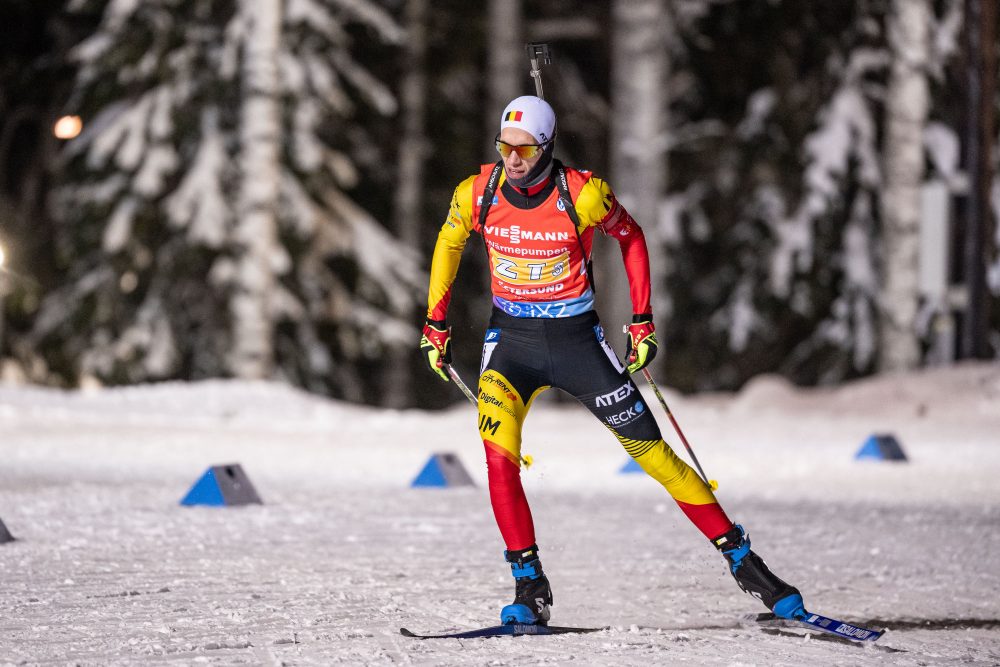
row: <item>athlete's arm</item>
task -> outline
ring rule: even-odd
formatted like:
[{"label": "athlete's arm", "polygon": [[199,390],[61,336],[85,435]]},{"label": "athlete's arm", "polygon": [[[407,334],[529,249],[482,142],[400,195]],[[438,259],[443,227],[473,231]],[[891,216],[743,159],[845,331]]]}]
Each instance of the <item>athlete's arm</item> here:
[{"label": "athlete's arm", "polygon": [[445,322],[451,295],[451,288],[457,274],[463,250],[473,227],[473,182],[476,176],[471,176],[456,187],[452,200],[448,215],[439,232],[432,258],[428,295],[427,320]]},{"label": "athlete's arm", "polygon": [[618,201],[610,187],[604,180],[592,176],[582,189],[577,201],[577,208],[583,227],[592,224],[609,236],[614,237],[619,243],[630,288],[630,295],[633,306],[633,314],[639,315],[651,314],[650,291],[650,266],[648,250],[642,230],[638,224]]}]

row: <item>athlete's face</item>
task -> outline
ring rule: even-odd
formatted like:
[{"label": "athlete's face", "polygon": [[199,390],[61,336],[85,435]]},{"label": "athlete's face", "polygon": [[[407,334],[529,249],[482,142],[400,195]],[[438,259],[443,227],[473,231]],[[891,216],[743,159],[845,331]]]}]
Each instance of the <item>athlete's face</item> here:
[{"label": "athlete's face", "polygon": [[[531,158],[521,158],[516,151],[512,151],[504,160],[504,168],[508,179],[520,179],[527,175],[542,157],[541,151]],[[512,146],[539,144],[538,140],[526,131],[518,128],[508,127],[500,131],[499,140]]]}]

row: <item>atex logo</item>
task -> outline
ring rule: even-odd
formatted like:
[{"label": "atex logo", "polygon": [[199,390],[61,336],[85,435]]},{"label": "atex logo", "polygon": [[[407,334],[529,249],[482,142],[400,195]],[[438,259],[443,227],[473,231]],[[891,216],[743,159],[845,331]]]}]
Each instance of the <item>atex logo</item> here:
[{"label": "atex logo", "polygon": [[625,399],[635,391],[633,384],[630,382],[625,384],[613,391],[596,397],[596,407],[608,407]]}]

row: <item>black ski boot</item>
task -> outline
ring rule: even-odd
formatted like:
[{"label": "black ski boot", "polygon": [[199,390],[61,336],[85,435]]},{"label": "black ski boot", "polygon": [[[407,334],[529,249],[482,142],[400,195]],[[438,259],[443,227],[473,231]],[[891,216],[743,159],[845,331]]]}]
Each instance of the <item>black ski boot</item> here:
[{"label": "black ski boot", "polygon": [[796,618],[805,614],[804,605],[800,592],[773,574],[762,559],[750,549],[750,539],[741,525],[735,525],[730,531],[712,540],[728,561],[731,573],[741,589],[759,599],[777,616],[784,618]]},{"label": "black ski boot", "polygon": [[501,611],[501,623],[505,625],[518,624],[546,625],[550,618],[550,607],[553,603],[553,598],[549,583],[543,572],[542,567],[537,555],[538,549],[536,544],[519,551],[504,551],[505,558],[511,565],[511,570],[515,580],[515,598],[513,603],[504,607]]}]

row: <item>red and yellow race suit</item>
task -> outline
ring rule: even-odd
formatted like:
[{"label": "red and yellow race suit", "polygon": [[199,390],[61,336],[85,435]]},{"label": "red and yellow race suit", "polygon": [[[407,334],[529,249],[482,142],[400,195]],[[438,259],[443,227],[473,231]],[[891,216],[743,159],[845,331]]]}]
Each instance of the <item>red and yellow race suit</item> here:
[{"label": "red and yellow race suit", "polygon": [[551,178],[528,194],[533,208],[521,209],[504,194],[503,175],[491,206],[485,228],[480,231],[478,222],[482,196],[494,165],[483,165],[479,174],[467,178],[455,190],[448,215],[440,231],[433,255],[427,318],[444,321],[463,249],[472,230],[482,233],[489,252],[493,301],[498,308],[515,317],[567,317],[593,310],[594,296],[588,280],[587,265],[591,254],[594,231],[598,229],[619,240],[626,269],[634,314],[650,313],[649,259],[641,229],[617,200],[606,182],[585,172],[567,168],[568,186],[580,224],[575,230]]},{"label": "red and yellow race suit", "polygon": [[573,395],[604,424],[645,471],[664,486],[692,522],[711,540],[733,527],[708,486],[665,442],[647,405],[607,341],[593,309],[594,295],[587,271],[595,229],[619,241],[626,269],[635,314],[650,313],[649,258],[641,229],[617,200],[608,184],[586,172],[566,169],[567,184],[580,225],[574,226],[552,177],[527,192],[500,182],[482,230],[479,225],[482,197],[494,165],[484,165],[479,172],[456,187],[447,219],[440,230],[432,261],[427,317],[433,320],[444,321],[464,245],[473,230],[481,232],[488,250],[494,309],[485,339],[478,391],[479,426],[486,452],[491,502],[500,531],[509,550],[521,550],[535,543],[534,524],[520,480],[522,426],[534,397],[551,386]]}]

